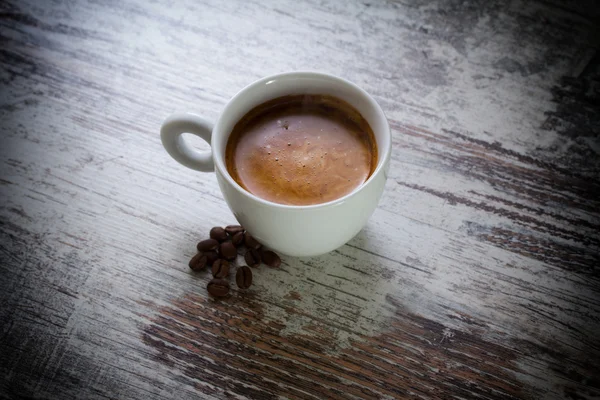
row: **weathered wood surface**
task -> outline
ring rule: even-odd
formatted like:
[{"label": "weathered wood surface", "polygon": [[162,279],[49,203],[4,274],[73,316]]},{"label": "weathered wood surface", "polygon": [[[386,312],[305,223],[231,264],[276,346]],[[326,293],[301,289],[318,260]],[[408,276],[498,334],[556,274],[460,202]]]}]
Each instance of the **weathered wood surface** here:
[{"label": "weathered wood surface", "polygon": [[[292,398],[587,399],[600,396],[600,157],[598,11],[596,2],[528,1],[430,2],[244,1],[25,1],[1,4],[0,291],[0,398],[181,398]],[[157,138],[161,120],[173,111],[196,111],[213,119],[233,93],[257,78],[284,70],[316,69],[343,76],[366,88],[384,108],[393,130],[393,161],[385,195],[367,227],[348,244],[328,255],[306,259],[285,258],[281,270],[256,270],[253,289],[216,302],[206,295],[207,274],[192,274],[186,265],[196,243],[214,225],[234,222],[212,175],[188,171],[169,158]]]}]

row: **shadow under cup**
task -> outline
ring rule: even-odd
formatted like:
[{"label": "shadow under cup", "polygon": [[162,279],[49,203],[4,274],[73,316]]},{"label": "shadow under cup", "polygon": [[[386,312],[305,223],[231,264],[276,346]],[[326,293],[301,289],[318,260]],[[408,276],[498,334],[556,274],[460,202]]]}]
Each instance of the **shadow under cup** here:
[{"label": "shadow under cup", "polygon": [[[212,132],[211,145],[218,183],[226,201],[236,218],[259,242],[276,251],[290,256],[312,256],[326,253],[343,245],[359,232],[375,209],[383,191],[388,172],[391,146],[391,136],[388,123],[379,105],[362,89],[343,79],[320,73],[288,73],[262,79],[246,87],[233,97],[220,115]],[[284,205],[262,199],[245,190],[230,175],[225,164],[225,153],[229,136],[237,122],[243,118],[252,108],[279,97],[302,94],[325,95],[336,97],[347,102],[359,112],[372,128],[378,151],[377,167],[366,182],[347,195],[326,203],[302,206]]]}]

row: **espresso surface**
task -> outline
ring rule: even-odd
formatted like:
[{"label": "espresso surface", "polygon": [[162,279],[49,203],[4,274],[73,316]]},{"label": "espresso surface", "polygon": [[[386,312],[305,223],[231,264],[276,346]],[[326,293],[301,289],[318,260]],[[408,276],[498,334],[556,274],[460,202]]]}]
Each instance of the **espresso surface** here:
[{"label": "espresso surface", "polygon": [[292,205],[307,205],[323,203],[339,198],[351,192],[366,181],[377,165],[377,151],[372,131],[369,125],[352,106],[334,97],[317,95],[296,95],[274,99],[255,108],[245,115],[234,128],[228,141],[226,152],[226,162],[229,173],[242,187],[261,198],[278,203]]}]

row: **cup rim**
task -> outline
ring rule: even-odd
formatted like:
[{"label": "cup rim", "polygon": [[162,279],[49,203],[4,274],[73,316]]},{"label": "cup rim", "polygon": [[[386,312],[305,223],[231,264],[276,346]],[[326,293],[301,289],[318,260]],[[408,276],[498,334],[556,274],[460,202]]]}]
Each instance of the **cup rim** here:
[{"label": "cup rim", "polygon": [[220,131],[223,117],[240,97],[244,96],[257,87],[279,79],[292,77],[323,78],[330,79],[351,87],[360,93],[370,104],[379,116],[377,117],[384,121],[384,135],[388,135],[389,139],[387,148],[383,151],[379,151],[379,157],[378,164],[375,170],[364,183],[349,193],[337,199],[322,203],[307,205],[291,205],[278,203],[261,198],[246,190],[233,179],[226,168],[223,157],[219,155],[214,146],[211,146],[215,168],[227,181],[231,185],[239,192],[257,202],[274,208],[293,210],[300,210],[326,208],[338,205],[361,192],[381,173],[390,158],[391,150],[391,133],[388,121],[382,109],[372,96],[359,86],[343,78],[321,72],[311,71],[296,71],[294,72],[286,72],[268,76],[255,81],[246,86],[240,90],[228,101],[218,117],[214,127],[213,134]]}]

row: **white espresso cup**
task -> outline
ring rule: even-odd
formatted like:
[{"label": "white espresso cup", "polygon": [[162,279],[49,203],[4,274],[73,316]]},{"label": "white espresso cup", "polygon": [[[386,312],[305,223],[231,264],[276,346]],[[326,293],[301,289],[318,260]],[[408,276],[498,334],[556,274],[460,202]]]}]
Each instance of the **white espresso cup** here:
[{"label": "white espresso cup", "polygon": [[[239,223],[261,243],[274,251],[291,256],[314,256],[329,252],[345,244],[363,228],[376,207],[382,194],[389,169],[391,150],[391,135],[389,125],[381,108],[367,92],[347,80],[327,74],[311,72],[290,72],[263,78],[244,88],[228,102],[214,124],[197,115],[189,113],[170,115],[161,126],[161,138],[164,147],[173,158],[185,166],[198,171],[209,172],[214,171],[225,200]],[[320,204],[302,206],[278,204],[261,198],[247,191],[232,178],[227,169],[225,161],[225,153],[229,136],[237,122],[254,107],[278,97],[298,94],[310,94],[331,95],[347,102],[360,112],[372,128],[378,149],[377,167],[367,181],[350,193],[332,201]],[[182,133],[190,133],[200,137],[210,144],[212,151],[200,152],[193,149],[182,139]]]}]

